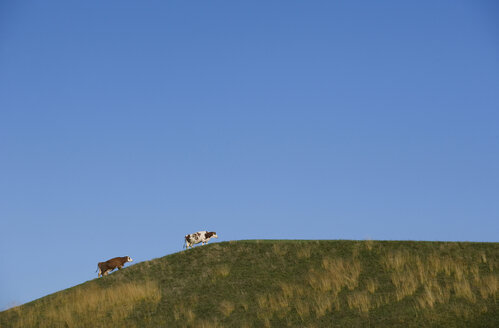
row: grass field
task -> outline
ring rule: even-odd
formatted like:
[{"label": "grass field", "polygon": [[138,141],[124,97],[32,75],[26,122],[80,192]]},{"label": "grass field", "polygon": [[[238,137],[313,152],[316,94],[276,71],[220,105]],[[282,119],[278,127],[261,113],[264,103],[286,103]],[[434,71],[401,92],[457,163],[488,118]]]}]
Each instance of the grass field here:
[{"label": "grass field", "polygon": [[382,241],[312,241],[257,240],[215,243],[137,264],[103,278],[91,281],[0,313],[0,327],[249,327],[499,327],[499,243],[485,243]]}]

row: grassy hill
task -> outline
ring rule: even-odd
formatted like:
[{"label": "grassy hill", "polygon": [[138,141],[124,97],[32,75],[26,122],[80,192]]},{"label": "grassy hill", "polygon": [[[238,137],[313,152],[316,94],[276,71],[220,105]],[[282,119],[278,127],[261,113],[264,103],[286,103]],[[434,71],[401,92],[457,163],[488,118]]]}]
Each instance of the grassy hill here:
[{"label": "grassy hill", "polygon": [[0,327],[266,327],[499,327],[499,243],[410,242],[403,241],[255,241],[218,242],[134,265],[128,268],[0,313]]}]

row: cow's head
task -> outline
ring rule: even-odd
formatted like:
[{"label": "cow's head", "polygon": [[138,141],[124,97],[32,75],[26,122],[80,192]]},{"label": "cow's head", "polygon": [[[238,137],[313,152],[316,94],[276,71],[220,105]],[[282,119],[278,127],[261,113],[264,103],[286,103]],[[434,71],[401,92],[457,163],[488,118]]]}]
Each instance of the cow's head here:
[{"label": "cow's head", "polygon": [[127,262],[132,262],[133,261],[132,258],[131,259],[128,255],[127,258]]},{"label": "cow's head", "polygon": [[216,232],[212,232],[212,237],[214,238],[218,238],[218,236]]}]

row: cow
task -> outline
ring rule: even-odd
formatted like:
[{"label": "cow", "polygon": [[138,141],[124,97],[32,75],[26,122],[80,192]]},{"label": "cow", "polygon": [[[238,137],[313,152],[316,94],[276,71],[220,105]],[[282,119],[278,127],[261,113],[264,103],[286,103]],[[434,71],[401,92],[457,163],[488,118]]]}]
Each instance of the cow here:
[{"label": "cow", "polygon": [[184,248],[194,247],[192,246],[199,243],[203,245],[207,244],[210,239],[213,238],[218,238],[216,232],[200,231],[195,233],[186,235],[184,238],[185,240],[184,244]]},{"label": "cow", "polygon": [[98,265],[98,277],[106,275],[110,272],[114,270],[116,268],[120,269],[123,268],[124,264],[128,262],[132,262],[132,260],[129,256],[126,256],[122,257],[116,257],[111,259],[104,262],[99,262]]}]

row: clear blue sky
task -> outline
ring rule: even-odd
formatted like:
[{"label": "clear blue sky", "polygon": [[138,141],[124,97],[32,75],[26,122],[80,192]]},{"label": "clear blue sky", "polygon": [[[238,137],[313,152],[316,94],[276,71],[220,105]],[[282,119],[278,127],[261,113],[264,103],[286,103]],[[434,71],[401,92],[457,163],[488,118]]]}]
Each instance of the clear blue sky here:
[{"label": "clear blue sky", "polygon": [[96,277],[96,262],[127,254],[139,262],[182,250],[183,235],[200,230],[217,231],[222,240],[269,238],[304,239],[368,239],[475,241],[499,241],[499,6],[496,1],[121,1],[1,1],[0,6],[0,308],[25,302]]}]

